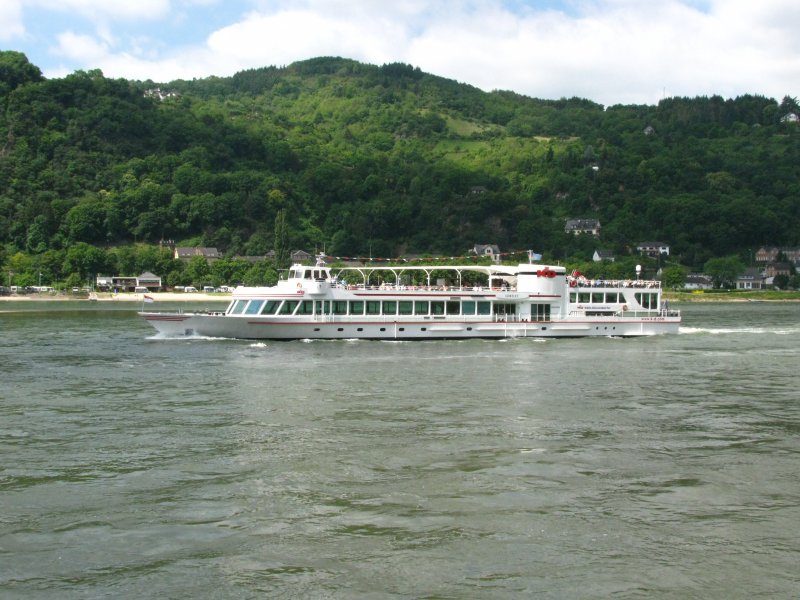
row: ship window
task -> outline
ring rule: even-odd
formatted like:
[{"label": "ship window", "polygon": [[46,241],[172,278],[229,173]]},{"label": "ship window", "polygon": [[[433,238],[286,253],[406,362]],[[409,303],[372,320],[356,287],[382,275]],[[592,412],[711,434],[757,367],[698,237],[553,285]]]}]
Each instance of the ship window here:
[{"label": "ship window", "polygon": [[364,311],[364,301],[350,301],[350,315],[363,315]]},{"label": "ship window", "polygon": [[247,306],[244,312],[245,314],[252,315],[258,314],[264,304],[264,300],[251,300]]},{"label": "ship window", "polygon": [[397,315],[397,301],[383,301],[383,315]]},{"label": "ship window", "polygon": [[506,303],[494,303],[494,314],[501,315],[510,315],[515,314],[516,308],[516,304]]},{"label": "ship window", "polygon": [[480,301],[476,304],[478,304],[478,315],[487,315],[491,314],[491,302],[487,301]]},{"label": "ship window", "polygon": [[460,301],[446,301],[446,313],[449,315],[460,315]]},{"label": "ship window", "polygon": [[586,292],[582,292],[578,294],[578,302],[581,303],[590,303],[590,300],[591,294]]},{"label": "ship window", "polygon": [[366,301],[366,315],[380,315],[380,301]]},{"label": "ship window", "polygon": [[442,301],[431,301],[431,315],[444,315],[445,307],[445,303]]},{"label": "ship window", "polygon": [[413,301],[398,301],[399,313],[401,315],[411,315],[413,312]]},{"label": "ship window", "polygon": [[604,294],[602,293],[593,293],[592,296],[592,303],[603,303],[604,301]]},{"label": "ship window", "polygon": [[429,301],[414,301],[414,315],[427,315],[429,311]]},{"label": "ship window", "polygon": [[347,315],[347,308],[348,304],[347,301],[332,301],[333,309],[333,314],[338,315]]},{"label": "ship window", "polygon": [[466,300],[462,302],[462,315],[475,315],[476,305],[475,301],[466,301]]},{"label": "ship window", "polygon": [[292,314],[300,302],[296,300],[285,300],[280,310],[279,314],[284,315],[288,315]]},{"label": "ship window", "polygon": [[656,309],[658,305],[658,295],[653,293],[636,293],[635,296],[636,301],[644,308],[649,309]]},{"label": "ship window", "polygon": [[570,295],[570,303],[574,303],[573,304],[577,303],[577,293],[575,292],[571,292]]},{"label": "ship window", "polygon": [[310,270],[306,270],[304,273],[304,278],[307,279],[312,279],[312,273]]},{"label": "ship window", "polygon": [[230,314],[240,314],[244,309],[248,301],[244,300],[239,300],[233,307],[230,312]]},{"label": "ship window", "polygon": [[292,268],[289,272],[289,277],[290,279],[301,278],[301,276],[300,272],[293,269]]},{"label": "ship window", "polygon": [[267,315],[271,315],[276,313],[282,301],[276,300],[267,301],[260,314]]},{"label": "ship window", "polygon": [[310,300],[305,300],[301,302],[300,306],[297,311],[297,315],[309,315],[313,314],[313,306],[314,302]]},{"label": "ship window", "polygon": [[549,321],[551,313],[551,304],[535,304],[531,303],[531,319],[537,321]]}]

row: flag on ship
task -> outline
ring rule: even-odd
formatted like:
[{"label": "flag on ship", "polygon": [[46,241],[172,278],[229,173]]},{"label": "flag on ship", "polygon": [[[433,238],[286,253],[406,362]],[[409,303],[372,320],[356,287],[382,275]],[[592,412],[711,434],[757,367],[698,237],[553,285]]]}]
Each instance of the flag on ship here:
[{"label": "flag on ship", "polygon": [[153,303],[154,301],[154,300],[151,296],[147,295],[144,295],[143,300],[146,303]]}]

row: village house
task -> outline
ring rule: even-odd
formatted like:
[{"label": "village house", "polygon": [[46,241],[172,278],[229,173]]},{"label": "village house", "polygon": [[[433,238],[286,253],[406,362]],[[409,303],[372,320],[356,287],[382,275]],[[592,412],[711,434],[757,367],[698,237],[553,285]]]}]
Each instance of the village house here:
[{"label": "village house", "polygon": [[480,244],[475,244],[472,249],[471,252],[478,256],[491,258],[495,262],[499,262],[501,253],[499,247],[493,244],[484,245]]},{"label": "village house", "polygon": [[598,237],[601,227],[600,222],[595,219],[567,219],[565,226],[564,233],[570,233],[574,235],[585,234],[589,234]]},{"label": "village house", "polygon": [[597,249],[594,253],[592,258],[593,262],[604,262],[602,261],[615,262],[615,257],[613,252],[608,250],[601,250]]},{"label": "village house", "polygon": [[766,266],[765,273],[767,278],[773,278],[778,275],[792,276],[792,264],[785,262],[773,262]]},{"label": "village house", "polygon": [[684,285],[684,289],[689,291],[700,290],[707,290],[713,288],[713,282],[710,276],[696,273],[690,273],[686,278]]},{"label": "village house", "polygon": [[780,254],[783,254],[787,261],[791,262],[795,267],[800,266],[800,248],[780,247],[760,247],[755,254],[755,262],[759,264],[764,264],[777,262]]},{"label": "village house", "polygon": [[150,272],[145,272],[137,276],[109,276],[99,275],[96,277],[95,286],[97,290],[102,291],[133,292],[139,290],[146,289],[149,291],[158,291],[162,289],[162,278]]},{"label": "village house", "polygon": [[763,289],[765,286],[765,277],[761,270],[757,268],[749,268],[736,278],[735,285],[737,290],[752,290]]},{"label": "village house", "polygon": [[187,262],[196,256],[200,256],[204,258],[209,262],[212,262],[221,258],[222,258],[222,254],[215,247],[175,247],[173,251],[174,258]]},{"label": "village house", "polygon": [[[303,250],[295,250],[290,252],[289,256],[289,260],[291,264],[301,264],[313,262],[314,258],[311,254]],[[276,254],[274,250],[271,250],[267,253],[266,258],[274,262]]]},{"label": "village house", "polygon": [[663,242],[657,241],[640,242],[636,248],[640,254],[652,257],[658,257],[662,255],[670,255],[670,247]]}]

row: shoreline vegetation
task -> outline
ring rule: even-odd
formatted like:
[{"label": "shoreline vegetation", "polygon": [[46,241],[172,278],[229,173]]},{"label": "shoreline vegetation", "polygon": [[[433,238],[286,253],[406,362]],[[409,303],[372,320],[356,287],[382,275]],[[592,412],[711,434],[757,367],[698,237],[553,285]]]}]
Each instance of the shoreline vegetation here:
[{"label": "shoreline vegetation", "polygon": [[[713,302],[800,302],[800,291],[758,290],[739,291],[710,290],[706,291],[664,291],[663,298],[669,302],[684,303]],[[89,294],[37,294],[0,296],[0,301],[30,301],[34,302],[61,301],[87,302],[91,301],[106,302],[121,302],[144,303],[144,293],[125,293],[97,292]],[[151,292],[147,294],[155,302],[227,302],[231,299],[231,293],[209,293]]]},{"label": "shoreline vegetation", "polygon": [[231,299],[231,293],[209,293],[151,292],[147,294],[137,293],[129,293],[97,292],[88,294],[36,294],[0,296],[0,301],[22,301],[41,302],[56,301],[61,302],[65,301],[76,302],[121,302],[144,303],[144,295],[152,297],[154,302],[206,302],[210,301],[227,302]]}]

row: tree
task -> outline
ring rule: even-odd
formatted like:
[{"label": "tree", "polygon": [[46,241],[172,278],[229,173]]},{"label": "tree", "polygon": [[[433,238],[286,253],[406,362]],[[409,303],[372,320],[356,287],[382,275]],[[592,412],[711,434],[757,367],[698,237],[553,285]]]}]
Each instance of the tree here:
[{"label": "tree", "polygon": [[198,286],[202,286],[209,283],[211,275],[211,269],[205,257],[201,256],[193,256],[186,265],[185,272],[193,285]]},{"label": "tree", "polygon": [[271,286],[276,285],[278,278],[277,270],[267,261],[260,261],[250,267],[244,275],[243,284],[250,286]]},{"label": "tree", "polygon": [[773,286],[777,289],[784,290],[789,288],[790,277],[785,274],[776,274],[773,279]]},{"label": "tree", "polygon": [[29,62],[25,54],[14,51],[0,51],[0,96],[3,96],[17,87],[26,83],[42,81],[43,77],[39,68]]},{"label": "tree", "polygon": [[82,242],[79,242],[67,250],[62,270],[65,274],[69,274],[77,276],[81,282],[85,282],[99,273],[105,272],[109,262],[106,252],[99,248]]},{"label": "tree", "polygon": [[666,289],[678,289],[683,288],[686,281],[687,271],[685,268],[678,266],[671,266],[663,269],[662,274],[662,283]]},{"label": "tree", "polygon": [[275,221],[274,232],[274,250],[275,256],[274,261],[277,269],[287,268],[289,265],[288,228],[286,221],[286,212],[284,208],[278,211]]},{"label": "tree", "polygon": [[741,260],[736,256],[730,256],[726,257],[709,259],[704,266],[704,270],[705,274],[711,277],[715,288],[733,288],[736,277],[744,271],[745,267]]}]

